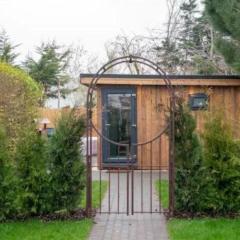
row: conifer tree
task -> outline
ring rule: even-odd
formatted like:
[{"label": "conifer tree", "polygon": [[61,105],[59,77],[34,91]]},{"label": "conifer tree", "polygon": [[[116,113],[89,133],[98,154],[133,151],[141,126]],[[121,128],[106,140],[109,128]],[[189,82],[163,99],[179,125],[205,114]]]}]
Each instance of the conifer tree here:
[{"label": "conifer tree", "polygon": [[50,98],[58,98],[60,102],[60,97],[65,98],[67,94],[71,92],[66,86],[70,79],[70,77],[66,71],[68,67],[71,54],[70,48],[65,49],[54,41],[52,42],[42,43],[40,47],[37,47],[36,51],[40,58],[36,60],[31,57],[28,57],[24,64],[31,77],[42,84],[44,88],[44,95],[45,99]]},{"label": "conifer tree", "polygon": [[205,0],[205,9],[213,26],[218,32],[218,37],[215,44],[219,52],[224,56],[225,60],[235,71],[240,72],[240,27],[239,29],[240,23],[240,4],[239,0]]},{"label": "conifer tree", "polygon": [[181,21],[182,19],[181,29],[179,33],[179,48],[182,54],[182,65],[186,66],[187,67],[192,65],[192,58],[194,54],[195,46],[196,48],[195,36],[196,32],[194,30],[194,26],[195,28],[197,22],[197,18],[196,13],[198,13],[197,8],[196,0],[188,0],[183,2],[180,8],[181,12]]},{"label": "conifer tree", "polygon": [[19,54],[15,52],[15,49],[20,45],[13,45],[10,40],[8,35],[7,34],[5,30],[2,30],[0,33],[0,61],[2,61],[8,63],[12,65],[14,65],[15,61]]},{"label": "conifer tree", "polygon": [[57,210],[65,208],[70,211],[74,209],[78,204],[82,196],[82,191],[85,186],[85,166],[83,162],[83,157],[81,152],[82,146],[81,136],[82,136],[85,130],[85,123],[83,118],[75,115],[77,114],[73,110],[72,112],[64,114],[58,122],[54,135],[51,137],[50,142],[49,154],[50,160],[49,164],[50,166],[51,177],[52,197],[53,209]]}]

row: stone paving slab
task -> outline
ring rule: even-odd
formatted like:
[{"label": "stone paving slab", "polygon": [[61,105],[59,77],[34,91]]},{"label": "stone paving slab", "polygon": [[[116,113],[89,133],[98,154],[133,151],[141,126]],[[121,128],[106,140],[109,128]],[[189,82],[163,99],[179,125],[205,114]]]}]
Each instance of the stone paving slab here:
[{"label": "stone paving slab", "polygon": [[[168,240],[168,236],[166,226],[166,220],[164,215],[159,213],[134,213],[134,215],[116,214],[110,213],[112,214],[97,214],[95,218],[95,224],[91,232],[89,239],[92,240],[153,240]],[[143,198],[143,211],[149,211],[150,199],[152,200],[152,211],[159,211],[159,200],[155,191],[154,184],[159,177],[159,173],[153,173],[152,188],[150,182],[149,173],[145,172],[143,176],[144,191]],[[110,210],[115,213],[117,209],[118,190],[118,181],[117,174],[111,174],[110,199],[108,193],[106,194],[102,203],[102,211],[108,212],[108,204],[110,201]],[[140,186],[141,172],[136,171],[134,178],[135,181],[134,186],[134,211],[141,211],[142,207],[141,193],[142,191]],[[126,176],[123,172],[120,176],[120,198],[119,205],[120,212],[126,212]],[[104,175],[103,173],[103,179],[107,180],[108,174]],[[152,198],[148,197],[150,196],[150,187],[152,190]],[[93,177],[96,179],[97,174]],[[131,201],[131,195],[130,197],[130,203]]]},{"label": "stone paving slab", "polygon": [[166,228],[166,222],[165,217],[161,214],[136,213],[133,215],[128,216],[124,214],[116,215],[118,214],[101,214],[103,215],[98,214],[95,219],[96,223],[93,228],[89,238],[91,240],[152,240],[168,240],[168,236]]}]

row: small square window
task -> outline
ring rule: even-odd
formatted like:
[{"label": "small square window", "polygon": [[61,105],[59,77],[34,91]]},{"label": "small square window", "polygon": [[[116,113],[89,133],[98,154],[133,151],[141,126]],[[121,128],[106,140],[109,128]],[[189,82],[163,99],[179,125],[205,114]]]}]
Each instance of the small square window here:
[{"label": "small square window", "polygon": [[206,110],[208,106],[208,96],[204,93],[196,93],[198,94],[193,94],[189,96],[189,105],[191,110]]}]

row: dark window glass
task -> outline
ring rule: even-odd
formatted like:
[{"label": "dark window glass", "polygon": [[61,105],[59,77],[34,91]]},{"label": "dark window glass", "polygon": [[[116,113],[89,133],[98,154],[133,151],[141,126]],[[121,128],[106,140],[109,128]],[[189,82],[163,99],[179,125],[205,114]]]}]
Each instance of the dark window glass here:
[{"label": "dark window glass", "polygon": [[[129,159],[129,151],[131,151],[132,157],[136,155],[136,147],[133,146],[133,143],[136,143],[136,133],[137,129],[136,124],[136,99],[135,88],[120,87],[116,87],[110,88],[102,88],[103,110],[103,133],[106,137],[115,142],[122,144],[123,145],[114,144],[103,140],[102,144],[103,150],[103,163],[116,163],[123,164],[129,162],[136,162],[136,157]],[[130,149],[126,148],[131,145]]]},{"label": "dark window glass", "polygon": [[[125,144],[129,144],[131,140],[131,124],[131,94],[108,94],[108,110],[109,132],[109,138],[114,141],[117,142]],[[110,144],[110,157],[127,156],[126,147],[117,146],[112,144]]]},{"label": "dark window glass", "polygon": [[190,95],[189,99],[189,103],[191,110],[206,110],[208,106],[208,96],[204,93],[198,93],[196,94]]}]

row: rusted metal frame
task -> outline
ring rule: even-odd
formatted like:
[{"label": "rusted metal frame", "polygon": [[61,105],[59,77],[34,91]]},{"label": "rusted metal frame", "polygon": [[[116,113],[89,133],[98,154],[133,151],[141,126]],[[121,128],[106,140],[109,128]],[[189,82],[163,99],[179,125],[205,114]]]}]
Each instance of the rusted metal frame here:
[{"label": "rusted metal frame", "polygon": [[128,165],[127,163],[128,167],[126,175],[127,173],[127,182],[126,180],[127,186],[127,195],[126,193],[127,199],[126,198],[127,206],[127,215],[129,215],[129,167],[130,163],[129,165],[130,161],[129,163],[130,157],[130,150],[128,145],[127,150],[127,155],[128,161],[127,159]]},{"label": "rusted metal frame", "polygon": [[[137,60],[133,62],[141,64],[143,64],[149,67],[157,72],[158,74],[163,76],[163,81],[164,81],[166,86],[168,87],[166,88],[172,89],[172,86],[170,80],[166,74],[161,72],[159,67],[154,63],[150,61],[151,64],[147,63],[144,63],[140,61]],[[152,68],[154,67],[150,65],[153,64],[155,64],[153,65],[157,67],[156,68]]]},{"label": "rusted metal frame", "polygon": [[[130,160],[132,160],[131,165],[131,204],[132,202],[131,207],[131,214],[134,215],[134,174],[133,163],[133,159]],[[134,148],[133,147],[133,145],[131,145],[130,148]],[[130,149],[130,152],[133,152],[132,149]]]},{"label": "rusted metal frame", "polygon": [[108,174],[108,185],[109,183],[108,190],[108,211],[110,215],[111,209],[111,198],[110,200],[111,194],[111,174],[109,169]]},{"label": "rusted metal frame", "polygon": [[161,200],[162,200],[161,187],[161,160],[162,156],[161,153],[162,155],[161,146],[162,141],[161,143],[161,136],[159,139],[159,186],[158,190],[159,198],[159,213],[163,212],[162,211]]},{"label": "rusted metal frame", "polygon": [[150,142],[150,211],[152,214],[152,176],[153,178],[152,173],[152,142]]},{"label": "rusted metal frame", "polygon": [[143,212],[143,147],[145,146],[139,145],[141,150],[141,212]]},{"label": "rusted metal frame", "polygon": [[100,209],[99,207],[100,210],[100,214],[102,210],[102,163],[100,163],[99,176],[99,197]]},{"label": "rusted metal frame", "polygon": [[[120,168],[118,168],[117,173],[117,210],[119,214],[120,211],[119,207],[120,205],[120,178],[119,173],[120,175]],[[120,146],[118,146],[118,151],[119,153]],[[119,158],[118,156],[118,160],[119,162]]]},{"label": "rusted metal frame", "polygon": [[[90,146],[92,146],[92,141],[91,137],[92,133],[91,120],[92,116],[92,112],[91,108],[87,108],[87,118],[86,122],[87,132],[87,137],[86,142],[87,140],[86,147],[86,160],[87,164],[86,181],[86,213],[88,217],[91,217],[92,215],[92,156],[91,151],[92,151]],[[90,93],[90,87],[88,90],[87,101],[88,104],[90,101],[91,96]]]},{"label": "rusted metal frame", "polygon": [[[172,94],[174,91],[171,85],[171,83],[166,74],[161,69],[158,65],[151,61],[147,59],[139,57],[132,56],[128,56],[126,57],[121,57],[113,60],[106,64],[100,69],[92,80],[90,85],[88,89],[87,102],[87,166],[87,200],[87,204],[86,206],[87,212],[91,212],[91,191],[92,187],[91,185],[91,181],[90,181],[92,177],[90,171],[91,173],[92,151],[92,128],[94,128],[100,137],[104,138],[106,140],[111,143],[118,145],[121,143],[117,143],[113,141],[102,135],[96,128],[92,122],[92,96],[93,92],[96,87],[97,82],[107,70],[111,68],[116,65],[126,62],[134,62],[146,65],[153,69],[160,74],[164,76],[163,79],[165,82],[167,87],[170,88]],[[150,142],[151,142],[152,145],[153,138],[152,140],[140,144],[142,145],[146,144]],[[128,183],[129,181],[129,171],[127,171],[128,176],[127,177]],[[90,150],[90,157],[89,154],[89,145],[90,145]],[[136,59],[140,59],[142,61],[134,60]],[[127,212],[129,213],[129,206]],[[128,192],[127,196],[129,193],[129,187]],[[116,62],[116,61],[120,61],[121,62]],[[159,134],[160,138],[161,134]],[[155,140],[157,137],[153,139]],[[138,144],[134,145],[138,146]],[[128,163],[128,167],[129,169],[129,165]],[[151,170],[152,172],[152,168],[151,166]],[[155,66],[156,68],[152,67]],[[152,63],[150,64],[147,63]],[[120,144],[123,145],[125,144]]]},{"label": "rusted metal frame", "polygon": [[119,177],[120,173],[120,169],[118,169],[118,174],[117,172],[118,176],[117,175],[118,179],[117,182],[118,180],[118,184],[117,188],[119,189],[117,189],[118,193],[117,200],[117,210],[119,214],[120,210],[119,208],[120,204],[120,175]]},{"label": "rusted metal frame", "polygon": [[[134,213],[144,213],[142,214],[148,213],[155,214],[159,214],[159,211],[152,211],[154,212],[146,211],[142,211],[144,212],[138,211],[134,211]],[[115,211],[111,211],[110,215],[111,214],[126,214],[126,211],[119,211],[121,212]],[[102,211],[101,214],[105,214],[107,215],[110,213],[107,211]],[[165,213],[164,211],[163,213]]]},{"label": "rusted metal frame", "polygon": [[168,213],[169,217],[173,216],[174,212],[175,196],[175,166],[174,162],[175,156],[175,151],[174,147],[175,143],[175,133],[174,135],[175,127],[175,95],[172,95],[170,101],[170,121],[171,125],[170,130],[170,137],[169,156],[169,211]]},{"label": "rusted metal frame", "polygon": [[170,124],[167,124],[156,136],[149,140],[142,142],[134,144],[132,145],[136,146],[145,145],[152,142],[156,140],[168,131]]}]

